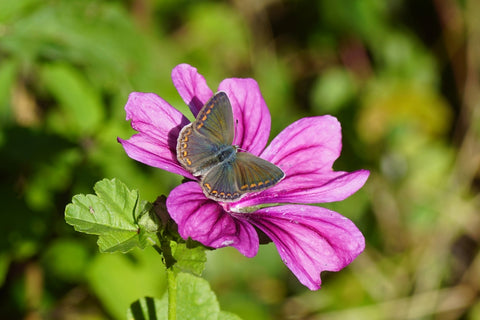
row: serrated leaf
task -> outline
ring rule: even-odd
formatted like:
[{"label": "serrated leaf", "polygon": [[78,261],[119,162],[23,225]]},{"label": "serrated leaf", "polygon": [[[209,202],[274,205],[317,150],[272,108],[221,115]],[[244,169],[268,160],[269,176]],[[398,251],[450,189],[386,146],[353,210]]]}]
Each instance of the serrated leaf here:
[{"label": "serrated leaf", "polygon": [[171,240],[170,245],[172,254],[176,261],[174,265],[174,269],[178,271],[185,272],[190,272],[196,275],[200,276],[204,269],[205,268],[206,258],[205,248],[201,246],[193,248],[187,248],[186,243],[178,243]]},{"label": "serrated leaf", "polygon": [[77,195],[73,197],[71,204],[67,205],[65,212],[65,218],[66,222],[74,227],[76,231],[92,234],[99,235],[98,244],[101,252],[116,252],[114,251],[126,252],[137,246],[143,249],[147,244],[146,238],[142,232],[141,226],[138,225],[135,218],[143,208],[139,208],[139,196],[136,190],[130,190],[121,181],[114,179],[110,180],[104,179],[96,184],[94,188],[96,195]]}]

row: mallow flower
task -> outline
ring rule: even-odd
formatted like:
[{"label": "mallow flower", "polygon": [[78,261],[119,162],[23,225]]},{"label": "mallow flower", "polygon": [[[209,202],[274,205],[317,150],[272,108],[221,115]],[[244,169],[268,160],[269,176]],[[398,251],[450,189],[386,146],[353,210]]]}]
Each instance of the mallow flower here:
[{"label": "mallow flower", "polygon": [[[322,271],[338,271],[348,265],[365,249],[365,238],[352,221],[329,209],[306,204],[340,201],[350,196],[363,186],[370,174],[366,169],[353,172],[334,171],[331,166],[341,153],[341,128],[337,119],[331,116],[320,116],[303,118],[289,125],[266,147],[269,137],[271,122],[270,114],[256,81],[252,79],[228,78],[219,83],[218,90],[226,92],[231,103],[235,122],[235,135],[233,144],[240,150],[245,150],[274,164],[284,171],[286,177],[274,186],[260,192],[248,194],[236,202],[217,202],[206,197],[199,184],[199,179],[183,168],[177,160],[176,151],[177,140],[180,130],[189,123],[188,119],[167,102],[155,94],[134,92],[130,94],[125,110],[132,127],[138,132],[127,140],[119,139],[129,157],[146,164],[192,179],[174,188],[169,195],[166,203],[169,214],[178,225],[179,234],[185,239],[190,237],[206,246],[216,248],[232,246],[247,257],[255,256],[259,247],[259,230],[273,241],[283,261],[303,285],[312,290],[320,289]],[[172,70],[173,83],[194,116],[213,95],[204,78],[194,67],[182,63]]]}]

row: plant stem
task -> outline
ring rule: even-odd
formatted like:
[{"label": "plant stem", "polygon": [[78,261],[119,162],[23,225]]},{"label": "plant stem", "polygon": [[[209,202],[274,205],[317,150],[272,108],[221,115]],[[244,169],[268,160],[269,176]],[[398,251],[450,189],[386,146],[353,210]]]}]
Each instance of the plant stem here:
[{"label": "plant stem", "polygon": [[[177,288],[176,275],[172,267],[166,265],[167,279],[168,301],[168,320],[176,320],[176,309]],[[162,256],[166,255],[163,249],[156,244],[152,247]]]},{"label": "plant stem", "polygon": [[168,320],[176,320],[176,308],[177,288],[176,275],[172,268],[167,268],[167,274],[168,296]]}]

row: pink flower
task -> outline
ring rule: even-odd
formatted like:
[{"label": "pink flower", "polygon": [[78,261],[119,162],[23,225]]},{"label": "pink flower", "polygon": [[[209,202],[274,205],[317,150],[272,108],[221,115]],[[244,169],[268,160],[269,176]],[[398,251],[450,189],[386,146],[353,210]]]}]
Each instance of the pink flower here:
[{"label": "pink flower", "polygon": [[[286,175],[278,184],[261,192],[248,194],[236,202],[229,203],[215,202],[205,196],[196,178],[181,166],[176,157],[176,145],[179,131],[190,122],[177,110],[157,95],[150,93],[132,93],[126,105],[127,120],[132,120],[131,125],[138,133],[127,140],[118,139],[130,157],[143,163],[182,175],[193,180],[182,184],[172,190],[167,200],[168,211],[177,224],[180,235],[185,239],[189,237],[209,247],[218,248],[232,245],[247,257],[255,257],[259,246],[259,238],[256,228],[262,231],[274,242],[283,261],[303,284],[313,291],[320,288],[322,271],[337,271],[345,267],[363,251],[365,244],[363,235],[350,220],[331,210],[304,204],[338,201],[344,200],[363,186],[370,172],[364,170],[350,172],[332,171],[332,165],[341,152],[341,128],[339,122],[332,116],[321,116],[300,119],[286,128],[265,148],[269,137],[271,120],[268,109],[255,80],[249,79],[230,78],[222,81],[217,89],[227,93],[231,103],[236,124],[234,144],[280,167]],[[195,116],[213,94],[203,77],[191,66],[182,63],[171,72],[174,85]],[[283,204],[270,206],[264,204]]]}]

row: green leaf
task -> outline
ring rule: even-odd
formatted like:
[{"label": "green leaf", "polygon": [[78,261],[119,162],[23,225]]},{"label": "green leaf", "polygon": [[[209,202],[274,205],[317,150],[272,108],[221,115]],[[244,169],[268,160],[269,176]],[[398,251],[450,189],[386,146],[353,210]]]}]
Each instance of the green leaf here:
[{"label": "green leaf", "polygon": [[[177,293],[176,318],[184,320],[194,319],[199,320],[215,319],[226,320],[239,320],[240,318],[233,314],[221,311],[217,299],[208,282],[203,279],[187,273],[179,273],[177,276]],[[168,291],[160,300],[148,297],[143,298],[134,302],[127,311],[127,319],[146,320],[168,319]]]},{"label": "green leaf", "polygon": [[129,307],[133,301],[145,296],[156,297],[162,297],[166,291],[166,271],[162,262],[157,252],[152,248],[147,248],[144,250],[135,249],[126,254],[115,253],[111,254],[97,254],[93,259],[89,260],[89,266],[85,273],[88,286],[91,290],[92,294],[100,301],[103,309],[107,311],[110,316],[109,319],[125,319],[125,312]]},{"label": "green leaf", "polygon": [[145,297],[132,303],[127,311],[127,319],[144,320],[152,320],[167,319],[167,304],[162,300],[149,297]]},{"label": "green leaf", "polygon": [[217,319],[220,311],[219,305],[217,299],[208,282],[203,279],[187,273],[179,273],[177,276],[177,319],[195,319],[199,320],[204,319]]},{"label": "green leaf", "polygon": [[235,314],[228,312],[222,311],[219,313],[218,320],[241,320],[241,318]]},{"label": "green leaf", "polygon": [[139,206],[139,196],[136,190],[131,191],[121,181],[114,179],[110,180],[104,179],[96,184],[94,188],[97,195],[84,195],[82,194],[74,196],[71,204],[67,205],[65,212],[65,218],[66,222],[74,227],[76,231],[92,234],[99,235],[98,244],[101,252],[116,252],[114,251],[126,252],[137,246],[143,249],[148,243],[148,238],[144,233],[150,233],[141,226],[137,224],[136,218],[145,210],[146,202]]},{"label": "green leaf", "polygon": [[199,277],[205,268],[206,258],[205,248],[203,246],[199,246],[194,248],[188,248],[185,243],[178,243],[170,240],[170,245],[172,254],[176,261],[174,265],[174,270],[181,272],[190,272]]},{"label": "green leaf", "polygon": [[60,110],[60,114],[54,114],[57,118],[51,117],[51,125],[56,127],[56,129],[67,134],[90,134],[101,125],[104,115],[103,107],[99,93],[94,88],[81,72],[70,66],[65,64],[47,64],[41,70],[42,79],[47,87],[59,103]]}]

